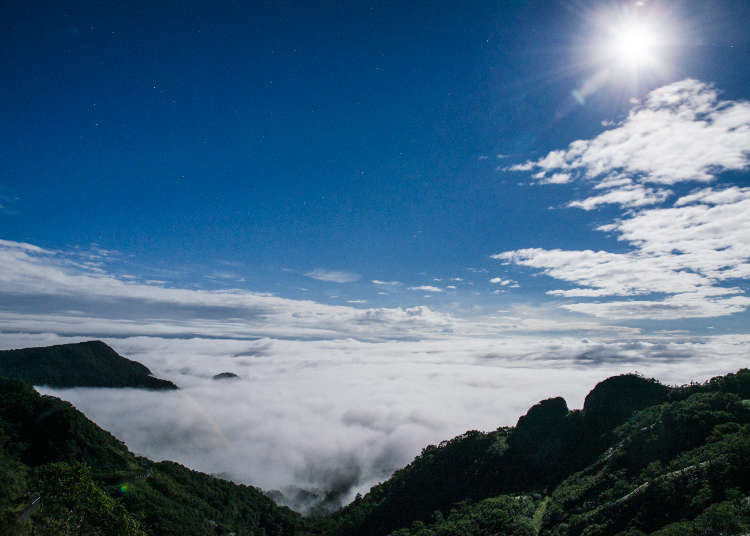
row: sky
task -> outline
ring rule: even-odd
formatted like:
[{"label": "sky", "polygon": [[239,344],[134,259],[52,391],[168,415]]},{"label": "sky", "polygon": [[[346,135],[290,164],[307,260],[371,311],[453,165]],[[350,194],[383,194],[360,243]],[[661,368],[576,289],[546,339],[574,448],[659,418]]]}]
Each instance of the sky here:
[{"label": "sky", "polygon": [[[341,489],[344,502],[407,462],[424,446],[472,428],[487,430],[509,424],[541,397],[564,395],[570,407],[580,407],[587,390],[609,374],[636,371],[673,383],[704,380],[746,365],[750,338],[750,35],[750,4],[737,0],[580,1],[363,3],[359,2],[77,3],[9,2],[0,3],[0,66],[0,343],[4,349],[99,338],[184,388],[178,394],[86,389],[46,391],[68,399],[138,452],[271,489]],[[226,369],[241,379],[219,386],[210,376]]]}]

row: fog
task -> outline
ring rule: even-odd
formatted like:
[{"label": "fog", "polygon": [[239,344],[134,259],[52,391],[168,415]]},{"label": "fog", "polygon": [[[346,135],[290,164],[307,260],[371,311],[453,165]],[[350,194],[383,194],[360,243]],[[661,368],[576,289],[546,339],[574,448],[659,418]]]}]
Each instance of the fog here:
[{"label": "fog", "polygon": [[[40,391],[70,401],[96,423],[113,433],[135,452],[156,460],[171,459],[195,469],[268,490],[282,490],[289,505],[303,511],[315,502],[315,495],[332,494],[338,503],[345,503],[409,462],[425,445],[437,443],[470,429],[489,430],[512,424],[537,400],[563,395],[571,408],[581,408],[585,395],[597,382],[613,374],[636,371],[674,385],[736,370],[747,363],[748,336],[607,338],[545,337],[536,335],[484,339],[449,337],[418,341],[365,342],[349,339],[301,341],[264,338],[253,340],[192,338],[184,339],[139,336],[104,340],[124,356],[145,363],[155,375],[174,381],[182,389],[170,392],[92,388],[58,389],[39,387]],[[52,344],[85,339],[50,335],[2,334],[0,342],[4,348]],[[211,376],[224,371],[238,374],[239,380],[214,380]]]}]

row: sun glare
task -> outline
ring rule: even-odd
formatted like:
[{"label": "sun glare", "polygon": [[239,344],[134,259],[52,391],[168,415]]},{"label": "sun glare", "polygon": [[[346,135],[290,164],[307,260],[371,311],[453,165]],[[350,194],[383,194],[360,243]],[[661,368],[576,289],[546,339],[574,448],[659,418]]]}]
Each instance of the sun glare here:
[{"label": "sun glare", "polygon": [[657,41],[655,32],[644,23],[634,22],[622,24],[622,25],[614,29],[613,33],[610,54],[613,60],[619,61],[631,67],[639,67],[652,63],[655,59]]}]

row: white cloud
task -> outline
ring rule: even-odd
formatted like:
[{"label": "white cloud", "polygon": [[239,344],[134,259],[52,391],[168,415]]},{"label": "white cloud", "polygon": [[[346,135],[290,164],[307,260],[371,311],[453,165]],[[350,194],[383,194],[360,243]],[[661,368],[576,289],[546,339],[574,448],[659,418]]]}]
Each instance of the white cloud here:
[{"label": "white cloud", "polygon": [[502,285],[500,286],[510,286],[510,288],[517,288],[518,286],[517,282],[513,280],[509,279],[504,279],[500,277],[495,277],[491,279],[490,278],[490,283]]},{"label": "white cloud", "polygon": [[669,190],[661,189],[646,188],[640,185],[635,185],[614,189],[602,195],[593,196],[577,201],[572,201],[566,206],[578,208],[588,211],[595,209],[604,204],[616,204],[626,207],[638,207],[662,203],[673,193]]},{"label": "white cloud", "polygon": [[322,281],[338,283],[348,283],[358,281],[361,277],[360,275],[355,273],[345,271],[322,269],[324,268],[317,268],[304,274],[307,277]]},{"label": "white cloud", "polygon": [[409,288],[409,290],[417,291],[434,292],[441,292],[444,290],[440,288],[435,286],[427,285],[422,285],[420,286],[407,287]]},{"label": "white cloud", "polygon": [[750,188],[729,187],[723,190],[717,191],[712,188],[706,188],[682,197],[675,202],[674,207],[682,206],[698,202],[705,204],[717,205],[724,204],[735,204],[750,199]]},{"label": "white cloud", "polygon": [[247,280],[240,274],[234,272],[224,271],[214,271],[205,276],[210,279],[228,280],[240,283]]},{"label": "white cloud", "polygon": [[402,285],[402,283],[398,281],[386,281],[374,279],[371,282],[376,285],[381,286],[392,286],[390,287]]},{"label": "white cloud", "polygon": [[697,80],[687,79],[652,91],[643,104],[635,107],[624,121],[589,140],[578,140],[571,143],[567,149],[552,151],[541,159],[514,165],[509,169],[517,171],[537,171],[536,178],[543,183],[568,181],[574,175],[593,180],[605,177],[614,171],[623,172],[644,183],[672,184],[683,181],[712,181],[720,171],[747,169],[749,161],[750,131],[750,103],[743,101],[722,101],[713,87]]},{"label": "white cloud", "polygon": [[[249,338],[264,337],[324,340],[341,338],[371,341],[421,339],[459,334],[482,337],[538,328],[529,324],[495,319],[462,318],[421,306],[408,308],[357,308],[349,306],[321,304],[310,300],[290,299],[244,290],[202,290],[168,287],[162,282],[152,284],[120,279],[102,269],[94,271],[69,261],[65,252],[54,252],[26,244],[4,241],[0,245],[0,302],[4,306],[0,313],[0,323],[6,331],[49,332],[72,335],[82,334],[101,336],[109,335],[204,336],[231,338]],[[624,328],[588,322],[567,324],[556,319],[551,325],[568,329],[610,331]],[[413,289],[428,292],[442,291],[437,287],[426,286]]]}]

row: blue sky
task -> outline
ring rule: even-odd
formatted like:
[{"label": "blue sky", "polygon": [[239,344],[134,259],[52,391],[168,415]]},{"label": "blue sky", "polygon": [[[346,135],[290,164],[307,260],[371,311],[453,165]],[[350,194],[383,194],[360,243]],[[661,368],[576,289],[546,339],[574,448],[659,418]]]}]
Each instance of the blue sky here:
[{"label": "blue sky", "polygon": [[[529,186],[528,174],[501,170],[602,131],[602,121],[620,121],[633,105],[629,102],[664,84],[689,77],[715,84],[724,99],[745,98],[748,40],[741,23],[749,10],[743,2],[671,3],[639,7],[668,18],[680,34],[669,50],[669,64],[631,76],[619,72],[581,106],[570,95],[599,69],[588,52],[596,46],[600,10],[619,16],[628,3],[605,8],[560,2],[476,3],[457,11],[451,3],[402,6],[373,3],[344,6],[334,3],[305,8],[286,4],[205,6],[23,5],[7,7],[4,21],[2,141],[0,229],[4,238],[55,249],[98,247],[118,252],[107,267],[115,273],[203,288],[235,287],[332,303],[360,300],[379,306],[415,305],[428,299],[445,307],[503,304],[509,300],[540,300],[553,282],[490,261],[493,253],[529,247],[621,251],[628,248],[593,228],[618,213],[610,207],[590,212],[561,207],[589,184],[549,188]],[[360,281],[341,285],[304,277],[316,269],[357,273]],[[370,280],[402,281],[404,289],[428,285],[443,288],[447,293],[382,292]],[[488,279],[497,275],[525,283],[498,299]],[[455,293],[444,283],[460,276]]]},{"label": "blue sky", "polygon": [[[6,7],[2,59],[7,82],[0,89],[3,157],[0,161],[0,234],[5,240],[36,245],[64,256],[96,255],[96,269],[122,281],[178,288],[237,289],[335,305],[399,308],[423,305],[460,315],[491,313],[513,304],[568,306],[555,293],[576,286],[565,274],[551,279],[549,265],[493,260],[492,255],[532,248],[625,253],[637,249],[620,234],[599,228],[636,211],[667,206],[702,186],[717,189],[747,184],[747,137],[735,131],[735,162],[715,157],[697,165],[709,175],[648,178],[663,171],[612,162],[595,178],[579,165],[576,177],[541,186],[530,164],[578,140],[594,140],[605,131],[638,131],[638,117],[628,126],[627,115],[648,110],[649,92],[691,79],[693,95],[713,93],[715,109],[747,99],[748,39],[742,23],[750,14],[746,2],[652,2],[571,3],[567,2],[474,2],[458,11],[450,2],[403,6],[374,3],[297,6],[283,3],[151,6],[21,4]],[[653,61],[625,66],[616,55],[604,54],[618,29],[636,19],[654,28]],[[739,303],[730,312],[657,315],[661,327],[737,329],[748,321]],[[624,173],[641,186],[636,194],[629,185],[624,203],[569,204],[594,197],[608,177]],[[677,292],[665,285],[585,296],[585,300],[643,299]],[[650,315],[608,315],[629,325],[652,325]],[[746,278],[726,282],[710,274],[718,285],[746,290]],[[699,148],[675,149],[674,158],[689,160]],[[610,274],[585,282],[601,289]],[[634,195],[650,195],[651,203],[634,202]],[[705,129],[706,140],[723,143]],[[667,139],[668,128],[653,133]]]},{"label": "blue sky", "polygon": [[[465,431],[511,425],[534,401],[559,394],[579,408],[586,391],[605,376],[635,370],[673,384],[704,379],[746,366],[750,337],[750,35],[750,3],[741,0],[539,1],[520,2],[365,2],[72,3],[6,2],[0,9],[0,331],[0,348],[24,347],[99,338],[183,387],[177,395],[84,389],[53,393],[67,399],[138,452],[272,489],[327,489],[329,476],[344,466],[353,470],[348,499],[409,461],[424,445]],[[210,377],[223,370],[238,373],[238,383],[218,389]]]}]

